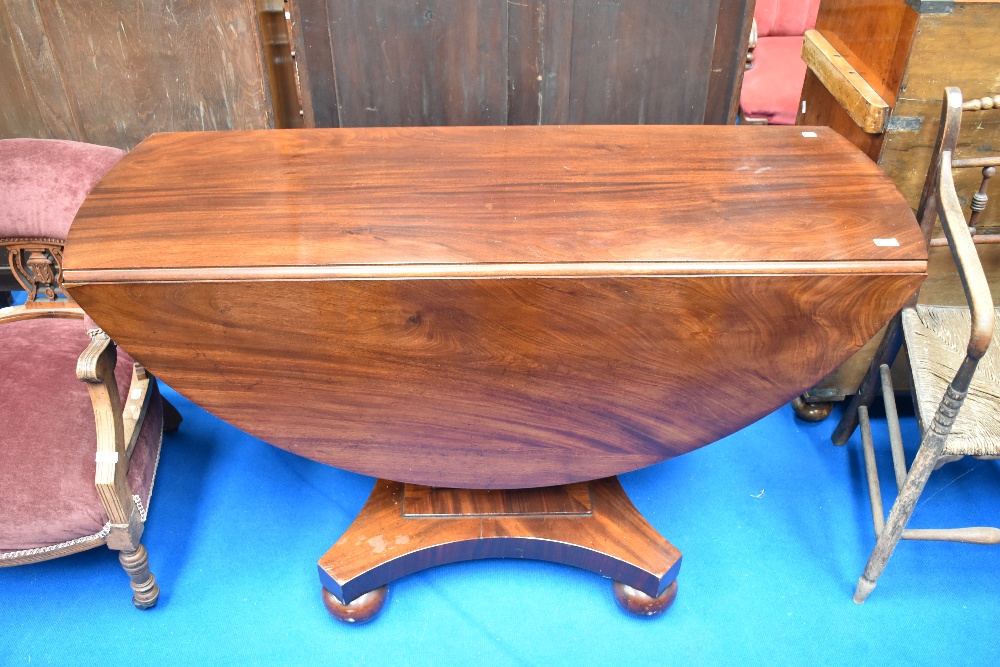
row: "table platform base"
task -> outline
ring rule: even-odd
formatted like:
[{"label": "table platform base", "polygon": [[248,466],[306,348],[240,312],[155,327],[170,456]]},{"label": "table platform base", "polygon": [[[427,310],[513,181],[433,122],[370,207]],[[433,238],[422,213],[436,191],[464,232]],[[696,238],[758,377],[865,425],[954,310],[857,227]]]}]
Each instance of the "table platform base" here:
[{"label": "table platform base", "polygon": [[486,558],[527,558],[576,566],[613,579],[615,598],[627,612],[648,617],[666,610],[675,598],[681,554],[640,515],[615,476],[595,481],[535,489],[485,490],[437,488],[378,479],[369,499],[351,526],[318,562],[325,606],[336,619],[360,624],[375,617],[385,603],[388,582],[437,565]]}]

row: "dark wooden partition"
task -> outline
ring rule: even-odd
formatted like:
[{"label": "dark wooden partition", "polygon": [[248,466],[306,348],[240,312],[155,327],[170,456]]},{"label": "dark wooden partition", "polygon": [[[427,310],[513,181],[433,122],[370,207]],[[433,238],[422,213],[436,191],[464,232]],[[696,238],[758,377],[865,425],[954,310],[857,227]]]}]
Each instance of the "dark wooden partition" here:
[{"label": "dark wooden partition", "polygon": [[0,136],[72,139],[129,149],[153,132],[162,131],[268,128],[273,124],[255,0],[201,0],[197,2],[112,0],[38,0],[0,0]]},{"label": "dark wooden partition", "polygon": [[733,121],[754,0],[465,0],[297,0],[295,7],[300,70],[304,70],[304,100],[319,127],[358,126],[596,123],[635,124],[725,123]]},{"label": "dark wooden partition", "polygon": [[734,120],[754,0],[283,0],[206,0],[202,2],[109,0],[28,2],[0,0],[0,137],[64,138],[129,148],[156,131],[316,126],[644,123],[726,123]]}]

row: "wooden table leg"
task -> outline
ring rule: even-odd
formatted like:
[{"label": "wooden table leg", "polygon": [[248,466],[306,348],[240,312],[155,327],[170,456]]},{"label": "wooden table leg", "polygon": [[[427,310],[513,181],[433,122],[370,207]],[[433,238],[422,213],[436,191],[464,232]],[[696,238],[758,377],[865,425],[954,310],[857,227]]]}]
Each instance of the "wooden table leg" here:
[{"label": "wooden table leg", "polygon": [[339,619],[360,624],[376,616],[385,602],[387,582],[437,565],[484,558],[527,558],[573,565],[614,579],[616,599],[626,611],[647,617],[667,610],[676,594],[676,581],[682,554],[664,538],[638,512],[615,477],[588,482],[537,489],[491,490],[445,489],[378,480],[367,503],[347,531],[318,562],[326,607]]}]

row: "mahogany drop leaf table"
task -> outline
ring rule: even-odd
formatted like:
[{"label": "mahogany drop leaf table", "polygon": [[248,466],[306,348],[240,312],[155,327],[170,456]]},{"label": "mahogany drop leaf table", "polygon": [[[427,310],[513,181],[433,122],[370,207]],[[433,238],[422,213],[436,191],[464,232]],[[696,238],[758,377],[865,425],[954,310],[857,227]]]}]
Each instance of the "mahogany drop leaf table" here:
[{"label": "mahogany drop leaf table", "polygon": [[613,475],[671,458],[717,440],[758,419],[814,384],[868,340],[915,291],[925,274],[927,251],[910,209],[886,177],[864,155],[829,129],[689,126],[576,126],[568,127],[387,128],[158,134],[145,140],[103,178],[78,212],[65,249],[64,274],[69,294],[125,349],[161,379],[202,407],[254,436],[308,458],[380,478],[360,517],[319,562],[327,607],[342,620],[364,621],[378,613],[389,581],[416,570],[456,560],[493,557],[539,558],[580,566],[614,578],[619,602],[633,613],[656,614],[672,601],[681,555],[636,512]]}]

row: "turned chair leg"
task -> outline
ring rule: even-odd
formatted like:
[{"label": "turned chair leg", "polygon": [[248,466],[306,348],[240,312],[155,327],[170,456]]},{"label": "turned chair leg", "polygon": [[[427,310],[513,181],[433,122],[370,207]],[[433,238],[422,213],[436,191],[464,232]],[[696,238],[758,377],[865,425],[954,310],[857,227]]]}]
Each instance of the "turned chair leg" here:
[{"label": "turned chair leg", "polygon": [[133,603],[137,609],[148,609],[156,605],[159,595],[159,588],[149,568],[148,557],[145,547],[140,543],[134,551],[120,551],[119,558],[121,564],[130,578],[130,586],[134,592]]},{"label": "turned chair leg", "polygon": [[925,446],[920,448],[904,484],[877,539],[875,547],[858,582],[853,599],[856,604],[863,603],[875,587],[878,579],[897,545],[921,495],[938,458],[932,447]]},{"label": "turned chair leg", "polygon": [[173,433],[177,431],[183,419],[178,410],[165,398],[161,395],[161,399],[163,408],[163,431],[166,433]]},{"label": "turned chair leg", "polygon": [[932,471],[943,453],[946,442],[968,392],[969,385],[977,367],[980,356],[974,356],[969,353],[947,389],[928,429],[923,436],[915,458],[884,526],[878,535],[876,545],[860,578],[854,596],[854,602],[862,604],[874,588],[897,544]]}]

